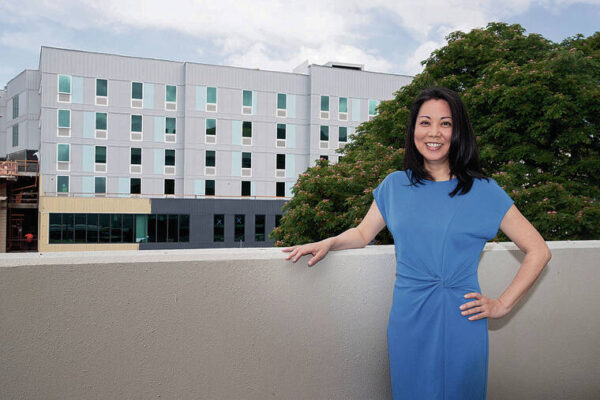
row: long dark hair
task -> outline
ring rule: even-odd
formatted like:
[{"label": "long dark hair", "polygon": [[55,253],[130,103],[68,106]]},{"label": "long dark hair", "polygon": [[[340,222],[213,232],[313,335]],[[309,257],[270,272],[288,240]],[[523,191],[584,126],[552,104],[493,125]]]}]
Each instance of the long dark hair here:
[{"label": "long dark hair", "polygon": [[432,176],[425,170],[423,157],[416,147],[414,141],[414,135],[416,120],[420,109],[423,103],[429,100],[445,100],[449,105],[452,116],[452,134],[449,155],[450,174],[456,176],[458,181],[456,187],[448,194],[452,197],[458,193],[465,194],[469,192],[472,186],[474,178],[487,179],[481,170],[477,145],[471,124],[469,120],[465,105],[457,93],[445,87],[431,87],[421,91],[412,104],[405,139],[405,149],[403,167],[411,170],[410,179],[412,185],[423,184],[424,179],[433,180]]}]

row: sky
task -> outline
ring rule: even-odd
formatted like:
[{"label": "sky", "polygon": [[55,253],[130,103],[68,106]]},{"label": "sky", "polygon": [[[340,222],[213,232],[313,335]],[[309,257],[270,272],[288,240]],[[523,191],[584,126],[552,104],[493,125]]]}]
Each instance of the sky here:
[{"label": "sky", "polygon": [[338,1],[318,0],[288,1],[240,0],[0,0],[0,88],[24,69],[38,69],[40,46],[47,46],[124,55],[290,72],[307,59],[312,64],[323,64],[330,61],[364,64],[365,70],[408,75],[414,75],[422,71],[421,61],[427,58],[432,51],[445,45],[445,36],[456,30],[467,32],[474,28],[483,28],[490,22],[518,23],[529,33],[537,33],[556,43],[579,33],[588,36],[600,29],[600,0],[419,0],[348,0]]}]

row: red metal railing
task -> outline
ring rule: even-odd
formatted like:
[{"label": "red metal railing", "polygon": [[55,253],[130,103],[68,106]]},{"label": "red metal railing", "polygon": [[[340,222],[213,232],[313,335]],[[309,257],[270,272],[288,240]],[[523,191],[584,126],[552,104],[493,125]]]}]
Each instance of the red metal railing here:
[{"label": "red metal railing", "polygon": [[38,161],[24,160],[7,160],[5,161],[0,161],[0,177],[15,177],[21,175],[21,174],[26,175],[37,174],[39,166]]}]

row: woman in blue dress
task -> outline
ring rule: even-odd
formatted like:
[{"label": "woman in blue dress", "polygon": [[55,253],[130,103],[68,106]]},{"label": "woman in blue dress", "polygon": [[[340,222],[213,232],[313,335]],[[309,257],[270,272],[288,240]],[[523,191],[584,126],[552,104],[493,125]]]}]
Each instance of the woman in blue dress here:
[{"label": "woman in blue dress", "polygon": [[[551,252],[540,234],[517,209],[513,201],[494,179],[485,177],[481,170],[475,138],[464,104],[456,92],[441,87],[423,89],[412,105],[405,143],[404,170],[390,173],[373,192],[374,201],[361,223],[337,236],[313,243],[283,249],[290,254],[285,259],[295,262],[304,255],[313,254],[307,264],[312,267],[330,251],[364,247],[387,225],[394,239],[396,256],[396,277],[387,335],[393,399],[485,400],[487,389],[488,354],[489,349],[487,318],[500,318],[509,313],[532,286],[551,257]],[[479,258],[486,242],[496,236],[499,228],[526,254],[514,280],[496,300],[481,293],[477,277]]]}]

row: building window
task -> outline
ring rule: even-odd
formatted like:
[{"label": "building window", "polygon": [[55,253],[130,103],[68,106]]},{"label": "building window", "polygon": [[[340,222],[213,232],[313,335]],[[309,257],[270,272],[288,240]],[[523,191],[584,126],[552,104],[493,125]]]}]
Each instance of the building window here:
[{"label": "building window", "polygon": [[68,144],[57,144],[57,161],[62,162],[69,162],[70,160],[70,145]]},{"label": "building window", "polygon": [[282,110],[286,110],[287,108],[287,95],[282,93],[278,93],[277,98],[277,109]]},{"label": "building window", "polygon": [[207,87],[207,98],[206,111],[216,112],[217,110],[217,91],[216,87]]},{"label": "building window", "polygon": [[276,215],[275,218],[275,227],[279,227],[281,223],[281,219],[282,215]]},{"label": "building window", "polygon": [[276,169],[281,170],[285,170],[285,154],[277,154],[276,157]]},{"label": "building window", "polygon": [[140,115],[131,115],[131,132],[142,132],[142,116]]},{"label": "building window", "polygon": [[130,194],[141,194],[141,178],[130,178]]},{"label": "building window", "polygon": [[251,153],[249,152],[242,152],[242,168],[251,168]]},{"label": "building window", "polygon": [[214,221],[213,228],[213,241],[216,242],[224,242],[224,215],[222,214],[216,214],[218,215],[214,215],[213,220]]},{"label": "building window", "polygon": [[173,179],[165,179],[164,182],[164,194],[167,195],[174,195],[175,193],[175,180]]},{"label": "building window", "polygon": [[105,194],[106,192],[106,177],[95,177],[95,193],[98,194]]},{"label": "building window", "polygon": [[19,96],[17,95],[13,97],[12,102],[12,118],[15,119],[19,117]]},{"label": "building window", "polygon": [[62,193],[68,193],[69,189],[69,176],[57,176],[57,192]]},{"label": "building window", "polygon": [[142,100],[143,98],[143,83],[139,82],[132,82],[132,86],[131,97],[133,99]]},{"label": "building window", "polygon": [[248,121],[243,121],[242,124],[242,136],[243,138],[247,138],[247,140],[242,139],[242,144],[246,144],[250,145],[251,144],[252,132],[252,122]]},{"label": "building window", "polygon": [[95,146],[95,163],[98,164],[106,164],[106,146]]},{"label": "building window", "polygon": [[189,222],[189,215],[167,214],[93,214],[51,213],[49,217],[49,243],[105,243],[176,242],[189,242],[190,229]]},{"label": "building window", "polygon": [[253,98],[253,92],[249,90],[243,90],[242,99],[242,114],[252,114]]},{"label": "building window", "polygon": [[323,141],[328,141],[329,139],[329,126],[320,126],[320,140]]},{"label": "building window", "polygon": [[70,110],[59,109],[58,112],[58,128],[70,128],[71,125]]},{"label": "building window", "polygon": [[107,139],[107,113],[95,113],[95,138],[98,139]]},{"label": "building window", "polygon": [[165,166],[175,166],[175,150],[173,149],[165,149],[165,158],[164,160]]},{"label": "building window", "polygon": [[20,125],[16,124],[12,126],[12,147],[17,147],[19,142],[19,126]]},{"label": "building window", "polygon": [[251,194],[251,182],[249,181],[242,181],[241,184],[241,196],[250,196]]},{"label": "building window", "polygon": [[215,167],[216,165],[216,152],[213,150],[207,150],[205,156],[205,166],[210,167]]},{"label": "building window", "polygon": [[165,122],[165,133],[168,134],[175,134],[176,132],[176,118],[168,117],[166,117]]},{"label": "building window", "polygon": [[320,118],[323,119],[329,119],[329,96],[321,96],[320,99]]},{"label": "building window", "polygon": [[69,94],[71,94],[71,77],[69,76],[63,75],[59,75],[58,78],[58,93]]},{"label": "building window", "polygon": [[166,101],[169,102],[176,102],[176,86],[168,85],[166,85]]},{"label": "building window", "polygon": [[286,124],[279,124],[278,122],[277,127],[277,139],[280,140],[285,140],[286,138]]},{"label": "building window", "polygon": [[376,100],[369,100],[369,117],[371,118],[378,114],[376,109],[378,105],[378,101]]},{"label": "building window", "polygon": [[241,242],[245,241],[245,215],[235,215],[234,220],[235,224],[234,229],[234,242]]},{"label": "building window", "polygon": [[276,182],[276,197],[285,197],[285,182]]},{"label": "building window", "polygon": [[347,142],[347,127],[341,127],[340,125],[339,130],[339,135],[338,140],[343,143]]},{"label": "building window", "polygon": [[329,160],[328,155],[320,155],[320,160]]},{"label": "building window", "polygon": [[341,113],[347,113],[348,111],[348,105],[347,101],[348,99],[344,97],[340,97],[339,100],[339,106],[338,111]]},{"label": "building window", "polygon": [[214,196],[215,194],[215,180],[206,180],[205,183],[205,195],[208,196]]},{"label": "building window", "polygon": [[66,75],[58,75],[58,95],[57,102],[71,102],[71,77]]},{"label": "building window", "polygon": [[206,119],[206,135],[215,136],[216,136],[216,119]]},{"label": "building window", "polygon": [[255,241],[259,242],[264,241],[265,241],[265,215],[255,215]]},{"label": "building window", "polygon": [[105,79],[96,79],[96,105],[108,105],[108,87],[107,80]]},{"label": "building window", "polygon": [[142,161],[142,149],[140,148],[131,148],[130,153],[130,164],[133,165],[141,165]]}]

